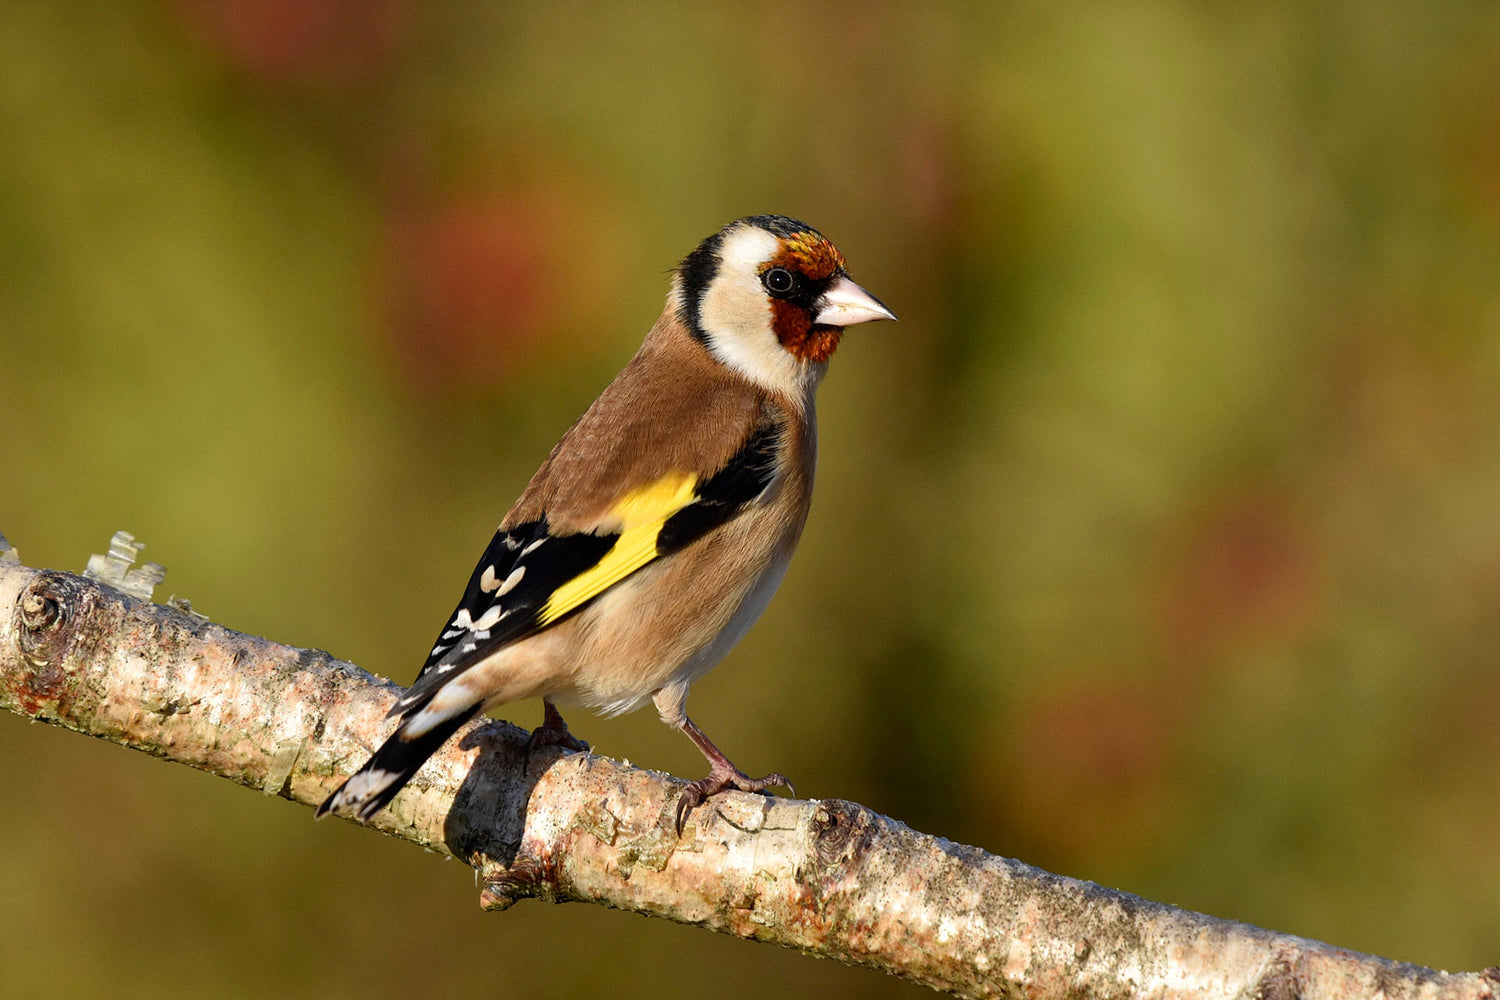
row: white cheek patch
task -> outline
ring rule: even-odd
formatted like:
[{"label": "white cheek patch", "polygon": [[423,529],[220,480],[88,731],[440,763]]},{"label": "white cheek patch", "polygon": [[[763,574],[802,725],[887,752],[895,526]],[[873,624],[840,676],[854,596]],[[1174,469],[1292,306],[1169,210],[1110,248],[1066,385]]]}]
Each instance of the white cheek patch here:
[{"label": "white cheek patch", "polygon": [[780,250],[776,237],[761,229],[746,226],[727,234],[720,249],[720,267],[704,292],[699,304],[698,319],[714,355],[723,363],[765,388],[798,397],[816,382],[824,366],[802,363],[780,345],[772,328],[772,314],[769,299],[759,280],[759,268]]},{"label": "white cheek patch", "polygon": [[[776,255],[780,248],[780,241],[770,233],[754,226],[742,225],[726,235],[719,249],[719,256],[722,263],[720,274],[727,272],[750,277],[756,289],[760,290],[758,270],[766,262]],[[758,291],[763,298],[764,292]]]}]

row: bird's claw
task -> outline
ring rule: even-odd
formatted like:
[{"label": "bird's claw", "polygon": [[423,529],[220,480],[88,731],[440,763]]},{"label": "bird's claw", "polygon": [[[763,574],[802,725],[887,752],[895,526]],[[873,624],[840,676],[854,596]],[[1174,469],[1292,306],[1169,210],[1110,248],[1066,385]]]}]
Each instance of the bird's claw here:
[{"label": "bird's claw", "polygon": [[676,807],[675,826],[677,835],[681,837],[689,812],[710,797],[727,788],[734,788],[744,792],[766,793],[768,789],[778,786],[786,788],[795,797],[795,790],[791,782],[779,772],[774,772],[760,778],[751,778],[736,769],[722,769],[715,767],[708,776],[688,784],[681,794]]},{"label": "bird's claw", "polygon": [[569,750],[586,753],[590,751],[590,744],[574,736],[560,717],[556,720],[561,725],[544,724],[535,728],[531,733],[528,742],[523,773],[529,775],[531,759],[535,752],[548,746],[556,746]]},{"label": "bird's claw", "polygon": [[588,752],[591,748],[589,743],[574,736],[565,726],[560,729],[553,728],[543,725],[533,730],[528,741],[528,754],[547,746],[559,746],[565,749],[581,752]]}]

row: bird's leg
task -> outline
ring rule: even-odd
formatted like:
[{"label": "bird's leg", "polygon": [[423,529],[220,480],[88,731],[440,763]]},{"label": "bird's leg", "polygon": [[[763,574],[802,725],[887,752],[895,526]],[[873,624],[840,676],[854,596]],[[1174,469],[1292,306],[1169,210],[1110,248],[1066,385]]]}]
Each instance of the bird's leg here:
[{"label": "bird's leg", "polygon": [[550,698],[544,698],[544,719],[543,724],[532,731],[528,745],[528,755],[540,748],[553,745],[585,753],[590,749],[589,744],[572,735],[567,725]]},{"label": "bird's leg", "polygon": [[785,786],[795,797],[795,789],[785,776],[775,772],[753,780],[733,764],[684,713],[678,726],[694,743],[709,761],[711,769],[708,776],[689,784],[679,799],[676,812],[676,832],[680,837],[688,813],[707,798],[728,787],[749,792],[762,792],[773,786]]}]

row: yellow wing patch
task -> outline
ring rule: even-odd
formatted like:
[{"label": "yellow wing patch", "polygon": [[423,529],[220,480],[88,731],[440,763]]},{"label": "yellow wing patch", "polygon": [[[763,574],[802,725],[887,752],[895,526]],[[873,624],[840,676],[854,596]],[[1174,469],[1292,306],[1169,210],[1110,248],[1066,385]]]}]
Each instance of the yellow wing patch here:
[{"label": "yellow wing patch", "polygon": [[538,617],[538,625],[545,626],[562,617],[655,559],[658,555],[656,543],[662,526],[667,519],[693,501],[698,478],[692,474],[673,473],[625,495],[609,511],[621,523],[621,532],[615,544],[597,564],[567,582],[554,591]]},{"label": "yellow wing patch", "polygon": [[610,513],[621,520],[623,530],[653,525],[657,526],[693,500],[697,476],[685,473],[670,473],[659,480],[624,495],[611,509]]}]

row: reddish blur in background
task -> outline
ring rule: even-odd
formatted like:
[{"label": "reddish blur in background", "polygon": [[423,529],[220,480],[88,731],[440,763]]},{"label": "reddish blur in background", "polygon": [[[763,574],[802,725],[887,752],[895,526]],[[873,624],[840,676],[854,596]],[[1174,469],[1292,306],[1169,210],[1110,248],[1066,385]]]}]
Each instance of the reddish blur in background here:
[{"label": "reddish blur in background", "polygon": [[[851,330],[823,388],[820,486],[802,549],[762,624],[693,694],[694,716],[750,771],[785,770],[804,794],[853,798],[924,829],[1153,898],[1428,965],[1474,969],[1500,959],[1500,6],[1479,3],[1059,4],[594,5],[180,1],[0,9],[0,526],[29,564],[77,569],[119,529],[134,531],[169,572],[165,586],[217,620],[409,680],[497,520],[558,436],[629,356],[661,306],[671,265],[724,221],[755,212],[789,213],[822,229],[903,321]],[[206,776],[8,716],[0,718],[0,994],[334,997],[461,993],[650,997],[918,995],[916,988],[786,952],[592,907],[528,905],[484,916],[465,868]],[[618,721],[572,719],[601,752],[694,777],[702,759],[648,711]],[[540,707],[519,703],[501,714],[533,726]]]}]

